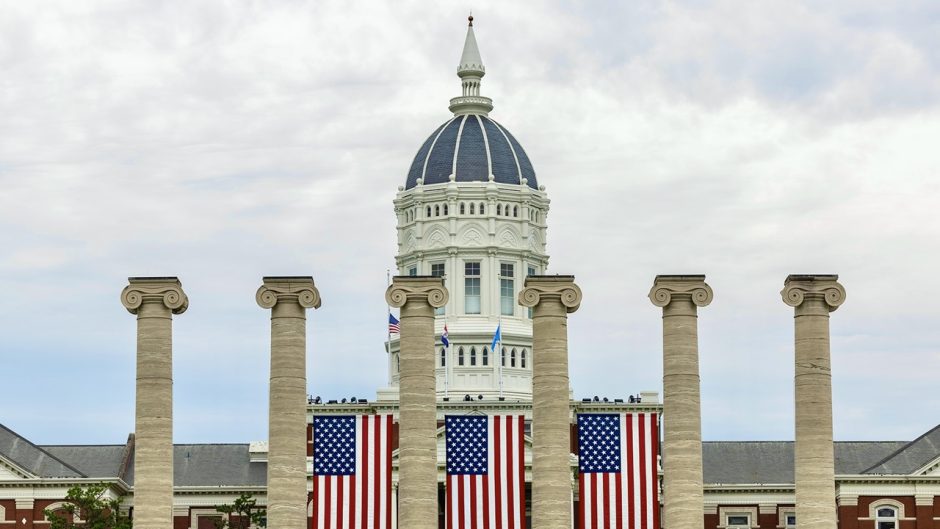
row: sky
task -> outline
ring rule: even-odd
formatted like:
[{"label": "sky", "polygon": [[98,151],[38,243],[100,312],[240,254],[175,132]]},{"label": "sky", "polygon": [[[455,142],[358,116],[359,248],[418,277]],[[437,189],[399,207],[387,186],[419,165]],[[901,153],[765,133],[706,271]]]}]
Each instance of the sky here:
[{"label": "sky", "polygon": [[549,273],[574,274],[584,293],[582,307],[569,318],[570,372],[573,395],[621,397],[644,390],[662,391],[661,312],[646,297],[656,274],[704,273],[715,294],[713,304],[698,311],[704,440],[788,440],[793,438],[793,311],[778,294],[790,273],[838,273],[848,299],[831,317],[835,439],[843,440],[911,440],[940,422],[940,4],[931,1],[757,2],[688,1],[584,2],[104,1],[0,3],[0,306],[0,422],[39,444],[122,443],[133,429],[136,321],[118,301],[128,276],[179,276],[191,302],[188,311],[174,319],[174,438],[176,442],[244,442],[266,439],[270,315],[253,301],[263,275],[313,275],[324,304],[308,314],[308,389],[324,398],[371,397],[386,383],[384,290],[397,248],[392,200],[422,140],[449,117],[448,99],[460,94],[456,73],[470,9],[486,72],[481,93],[494,99],[494,117],[522,142],[552,203],[548,219]]}]

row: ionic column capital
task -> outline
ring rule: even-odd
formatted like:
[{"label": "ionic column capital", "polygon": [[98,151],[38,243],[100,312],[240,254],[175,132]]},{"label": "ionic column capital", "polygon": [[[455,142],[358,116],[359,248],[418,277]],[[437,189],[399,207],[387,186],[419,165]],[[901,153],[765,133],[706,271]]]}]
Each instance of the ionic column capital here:
[{"label": "ionic column capital", "polygon": [[447,289],[443,285],[443,278],[434,276],[395,276],[391,285],[387,288],[385,296],[388,304],[393,307],[400,308],[410,301],[424,300],[434,308],[442,307],[447,303],[449,296]]},{"label": "ionic column capital", "polygon": [[321,304],[320,294],[314,283],[313,278],[309,276],[272,276],[263,278],[263,283],[256,293],[256,301],[261,308],[272,308],[280,302],[294,302],[305,308],[319,308]]},{"label": "ionic column capital", "polygon": [[784,287],[781,294],[783,300],[787,305],[797,308],[801,306],[806,299],[815,299],[824,301],[829,311],[834,311],[844,302],[846,295],[844,287],[838,281],[838,275],[805,275],[791,274],[786,278]]},{"label": "ionic column capital", "polygon": [[175,277],[128,277],[129,285],[124,288],[121,294],[121,301],[124,307],[132,314],[137,314],[140,307],[143,303],[161,303],[174,314],[182,314],[188,307],[188,297],[182,289],[180,281]]},{"label": "ionic column capital", "polygon": [[654,280],[654,284],[649,293],[648,297],[656,307],[666,307],[672,302],[674,297],[679,298],[686,297],[698,307],[704,307],[710,304],[713,298],[713,292],[711,288],[705,281],[705,275],[657,275]]},{"label": "ionic column capital", "polygon": [[526,277],[523,290],[518,294],[518,302],[524,307],[534,307],[544,301],[549,300],[555,300],[561,303],[569,314],[577,311],[582,300],[582,291],[574,282],[574,275],[558,275],[548,276],[534,275]]}]

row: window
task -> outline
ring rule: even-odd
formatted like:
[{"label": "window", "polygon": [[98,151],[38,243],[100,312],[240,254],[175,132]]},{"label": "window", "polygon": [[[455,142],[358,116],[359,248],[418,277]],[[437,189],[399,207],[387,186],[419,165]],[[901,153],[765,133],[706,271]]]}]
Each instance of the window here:
[{"label": "window", "polygon": [[471,347],[470,350],[470,365],[472,366],[476,366],[477,356],[477,355],[475,347]]},{"label": "window", "polygon": [[483,346],[482,351],[482,365],[484,366],[488,366],[489,364],[488,359],[489,361],[489,354],[487,346]]},{"label": "window", "polygon": [[396,372],[400,372],[400,354],[396,354],[395,356],[396,360]]},{"label": "window", "polygon": [[463,347],[459,347],[461,348],[458,348],[458,365],[463,367],[464,363],[464,351]]},{"label": "window", "polygon": [[897,511],[894,507],[884,506],[877,507],[876,516],[875,529],[898,529],[898,515]]},{"label": "window", "polygon": [[445,216],[449,214],[449,211],[448,204],[444,204],[443,207],[443,213]]},{"label": "window", "polygon": [[432,211],[430,206],[427,206],[426,213],[427,213],[426,217],[429,218],[431,217],[431,211]]},{"label": "window", "polygon": [[497,208],[496,212],[497,216],[502,215],[502,206],[500,203],[498,206],[497,204]]},{"label": "window", "polygon": [[522,349],[520,355],[520,367],[524,369],[525,367],[526,369],[526,363],[527,357],[526,359],[527,354],[525,349]]},{"label": "window", "polygon": [[518,211],[518,206],[514,206],[513,209],[513,217],[517,217],[519,216]]},{"label": "window", "polygon": [[475,214],[475,203],[470,203],[469,209],[469,213],[472,215]]},{"label": "window", "polygon": [[796,517],[795,513],[786,512],[784,516],[784,525],[785,529],[796,529]]},{"label": "window", "polygon": [[479,205],[479,211],[481,215],[484,215],[485,213],[485,208],[484,203],[481,202]]},{"label": "window", "polygon": [[[437,263],[431,263],[431,275],[435,277],[445,277],[445,262],[439,262]],[[445,315],[445,307],[441,306],[434,309],[435,315]]]},{"label": "window", "polygon": [[516,350],[513,348],[510,353],[510,367],[516,367]]},{"label": "window", "polygon": [[500,296],[501,314],[512,316],[514,313],[515,304],[514,293],[514,265],[510,263],[500,263]]},{"label": "window", "polygon": [[417,266],[413,266],[409,268],[408,273],[409,276],[417,276]]},{"label": "window", "polygon": [[462,215],[464,215],[466,210],[465,205],[465,203],[460,203],[459,208],[459,213]]},{"label": "window", "polygon": [[507,351],[505,347],[503,347],[501,351],[501,364],[504,368],[506,365],[506,361]]},{"label": "window", "polygon": [[440,367],[446,367],[446,348],[442,347],[440,353]]},{"label": "window", "polygon": [[465,289],[464,293],[465,301],[465,314],[480,314],[481,306],[480,283],[480,262],[465,262]]},{"label": "window", "polygon": [[441,207],[439,206],[434,206],[434,216],[436,217],[440,217],[441,215]]},{"label": "window", "polygon": [[735,527],[750,528],[750,516],[747,514],[729,514],[727,517],[727,521],[726,526],[730,528]]}]

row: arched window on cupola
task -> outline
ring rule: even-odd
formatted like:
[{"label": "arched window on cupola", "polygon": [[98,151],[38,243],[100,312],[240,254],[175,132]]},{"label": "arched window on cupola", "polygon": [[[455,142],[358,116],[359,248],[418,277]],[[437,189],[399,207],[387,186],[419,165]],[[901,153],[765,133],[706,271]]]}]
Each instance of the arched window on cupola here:
[{"label": "arched window on cupola", "polygon": [[465,203],[461,202],[459,206],[459,213],[460,215],[464,215],[465,213]]},{"label": "arched window on cupola", "polygon": [[469,213],[470,215],[474,215],[475,213],[475,203],[472,203],[471,201],[469,208]]},{"label": "arched window on cupola", "polygon": [[489,364],[489,352],[487,347],[483,345],[482,350],[482,360],[481,365],[484,366],[488,366]]},{"label": "arched window on cupola", "polygon": [[510,367],[516,367],[516,351],[514,348],[511,350],[510,357]]},{"label": "arched window on cupola", "polygon": [[435,207],[435,216],[440,216],[440,207],[441,206],[437,205]]},{"label": "arched window on cupola", "polygon": [[514,206],[513,209],[513,217],[518,218],[519,214],[518,213],[518,206]]},{"label": "arched window on cupola", "polygon": [[475,347],[471,347],[470,350],[470,365],[472,366],[476,366],[477,357],[477,353]]},{"label": "arched window on cupola", "polygon": [[483,215],[485,214],[485,207],[484,203],[481,202],[479,205],[480,214]]},{"label": "arched window on cupola", "polygon": [[525,349],[522,349],[520,355],[520,367],[524,369],[525,368],[526,368],[527,353]]},{"label": "arched window on cupola", "polygon": [[461,348],[458,348],[458,366],[463,366],[464,364],[464,351],[463,347],[459,347]]},{"label": "arched window on cupola", "polygon": [[445,203],[443,207],[443,213],[446,217],[449,213],[449,211],[448,204]]},{"label": "arched window on cupola", "polygon": [[446,367],[446,348],[441,348],[440,355],[440,367]]},{"label": "arched window on cupola", "polygon": [[429,218],[431,217],[431,213],[432,211],[431,206],[427,206],[426,212],[427,214],[427,218]]},{"label": "arched window on cupola", "polygon": [[498,216],[502,215],[502,205],[500,204],[497,205],[496,215]]},{"label": "arched window on cupola", "polygon": [[501,350],[501,364],[504,368],[506,365],[507,350],[504,346]]}]

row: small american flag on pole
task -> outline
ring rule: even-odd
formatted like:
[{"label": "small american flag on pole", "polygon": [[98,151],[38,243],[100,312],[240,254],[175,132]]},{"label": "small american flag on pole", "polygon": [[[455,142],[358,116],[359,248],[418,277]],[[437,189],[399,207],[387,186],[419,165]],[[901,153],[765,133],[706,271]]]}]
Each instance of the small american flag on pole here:
[{"label": "small american flag on pole", "polygon": [[400,333],[400,321],[391,314],[388,314],[388,333]]},{"label": "small american flag on pole", "polygon": [[492,416],[445,416],[446,438],[446,472],[447,476],[446,505],[446,529],[525,529],[524,417],[520,415]]},{"label": "small american flag on pole", "polygon": [[658,418],[656,413],[621,413],[617,414],[578,414],[579,467],[579,527],[583,529],[659,529],[658,474]]},{"label": "small american flag on pole", "polygon": [[392,498],[392,415],[336,415],[332,416],[315,416],[313,420],[313,486],[312,529],[392,529],[396,526]]}]

